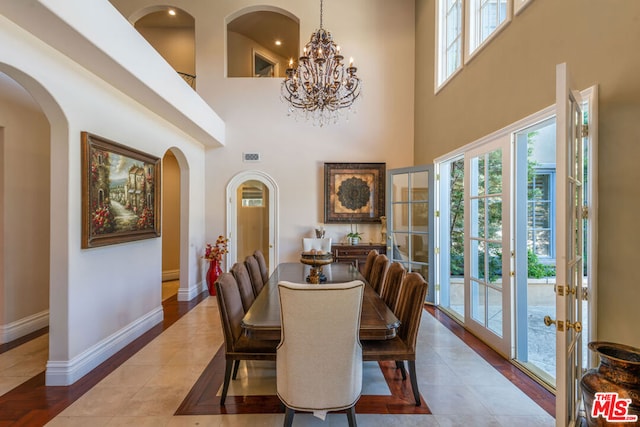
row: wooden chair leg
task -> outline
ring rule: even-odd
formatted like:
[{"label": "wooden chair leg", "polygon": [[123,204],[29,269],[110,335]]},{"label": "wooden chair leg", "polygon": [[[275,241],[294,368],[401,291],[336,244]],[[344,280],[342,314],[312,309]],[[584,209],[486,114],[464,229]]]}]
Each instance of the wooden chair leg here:
[{"label": "wooden chair leg", "polygon": [[284,427],[291,427],[292,425],[293,420],[295,412],[294,410],[288,407],[286,407],[286,409],[284,421]]},{"label": "wooden chair leg", "polygon": [[414,396],[416,402],[416,406],[420,406],[421,404],[420,396],[418,388],[416,372],[415,361],[408,360],[408,364],[409,368],[409,373],[412,387]]},{"label": "wooden chair leg", "polygon": [[348,419],[349,427],[357,427],[355,410],[355,405],[354,405],[347,410],[347,415]]},{"label": "wooden chair leg", "polygon": [[234,380],[237,378],[237,374],[239,366],[240,360],[235,360],[234,363],[232,379]]},{"label": "wooden chair leg", "polygon": [[396,361],[396,368],[401,370],[402,377],[403,381],[406,380],[406,373],[405,366],[403,361]]},{"label": "wooden chair leg", "polygon": [[220,406],[224,405],[229,386],[230,381],[231,377],[232,369],[234,362],[233,360],[226,360],[225,369],[225,373],[222,394],[221,393]]}]

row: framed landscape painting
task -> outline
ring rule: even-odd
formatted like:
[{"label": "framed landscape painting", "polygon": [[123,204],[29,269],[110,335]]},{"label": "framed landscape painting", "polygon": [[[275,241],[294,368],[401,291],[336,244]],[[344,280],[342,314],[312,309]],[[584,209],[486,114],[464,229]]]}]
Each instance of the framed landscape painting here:
[{"label": "framed landscape painting", "polygon": [[380,223],[380,217],[384,216],[385,202],[385,163],[324,163],[325,185],[325,223]]},{"label": "framed landscape painting", "polygon": [[81,135],[82,152],[82,248],[89,248],[114,244],[160,236],[160,159],[83,131]]}]

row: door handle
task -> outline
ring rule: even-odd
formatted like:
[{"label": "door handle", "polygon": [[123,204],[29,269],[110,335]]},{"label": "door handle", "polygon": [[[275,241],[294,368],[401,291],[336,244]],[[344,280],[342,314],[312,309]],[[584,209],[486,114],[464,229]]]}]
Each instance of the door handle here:
[{"label": "door handle", "polygon": [[574,329],[578,333],[582,331],[582,327],[581,323],[577,321],[573,323],[566,321],[567,322],[553,320],[550,316],[544,316],[544,324],[548,327],[555,324],[558,331],[564,332],[565,324],[567,329]]}]

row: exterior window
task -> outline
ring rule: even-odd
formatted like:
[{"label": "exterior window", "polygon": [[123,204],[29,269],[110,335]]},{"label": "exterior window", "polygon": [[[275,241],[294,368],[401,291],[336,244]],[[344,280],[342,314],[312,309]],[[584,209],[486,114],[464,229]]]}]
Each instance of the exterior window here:
[{"label": "exterior window", "polygon": [[504,24],[507,20],[508,0],[469,0],[469,54],[471,54]]},{"label": "exterior window", "polygon": [[439,0],[438,5],[438,55],[437,62],[438,66],[437,79],[437,85],[439,86],[451,76],[462,64],[462,0]]},{"label": "exterior window", "polygon": [[467,62],[478,49],[482,46],[495,34],[510,21],[513,2],[526,3],[531,0],[438,0],[436,16],[436,37],[437,41],[436,56],[436,91],[463,66],[463,56]]},{"label": "exterior window", "polygon": [[554,206],[553,206],[555,182],[555,171],[546,170],[537,170],[530,179],[528,185],[528,205],[527,209],[528,225],[527,247],[531,250],[541,259],[554,259],[555,238],[554,227]]}]

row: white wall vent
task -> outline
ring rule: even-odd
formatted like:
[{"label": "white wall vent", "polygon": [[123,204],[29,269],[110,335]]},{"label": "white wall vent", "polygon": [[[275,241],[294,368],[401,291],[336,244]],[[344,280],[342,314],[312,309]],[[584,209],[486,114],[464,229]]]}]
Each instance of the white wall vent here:
[{"label": "white wall vent", "polygon": [[262,154],[253,152],[254,153],[243,153],[243,161],[246,162],[260,162],[261,160],[261,155]]}]

